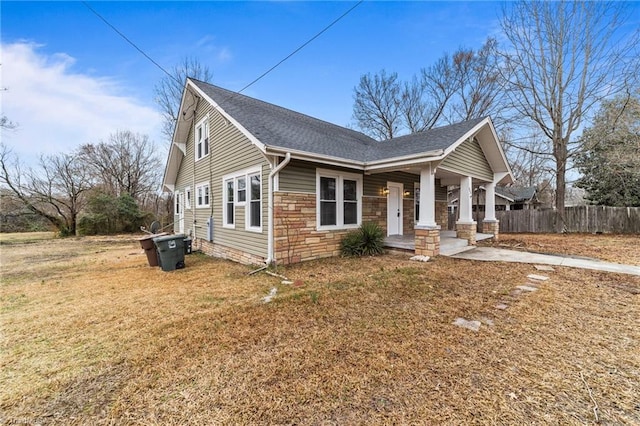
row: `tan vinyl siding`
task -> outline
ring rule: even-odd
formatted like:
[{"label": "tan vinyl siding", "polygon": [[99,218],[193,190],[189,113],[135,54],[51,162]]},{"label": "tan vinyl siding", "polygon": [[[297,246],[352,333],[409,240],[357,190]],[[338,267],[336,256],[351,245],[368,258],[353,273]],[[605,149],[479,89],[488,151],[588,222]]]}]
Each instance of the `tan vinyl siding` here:
[{"label": "tan vinyl siding", "polygon": [[493,172],[477,140],[473,139],[464,142],[453,152],[447,156],[441,164],[440,167],[462,174],[487,181],[493,181]]},{"label": "tan vinyl siding", "polygon": [[287,192],[316,193],[316,165],[309,162],[294,160],[290,160],[292,161],[279,172],[279,191]]},{"label": "tan vinyl siding", "polygon": [[[214,243],[233,248],[267,258],[267,240],[268,182],[269,166],[261,152],[236,127],[229,123],[204,100],[200,100],[200,105],[192,122],[187,142],[186,153],[176,179],[176,190],[182,192],[187,187],[191,187],[192,195],[191,210],[185,210],[185,232],[190,229],[195,230],[195,237],[206,239],[208,218],[213,215],[214,221]],[[235,229],[223,228],[222,210],[223,206],[223,176],[256,167],[261,167],[262,202],[262,214],[261,218],[262,232],[245,231],[245,207],[237,206],[235,210]],[[209,133],[210,155],[195,162],[195,148],[194,133],[195,125],[209,113]],[[208,182],[210,186],[210,208],[195,208],[196,198],[195,185]],[[174,229],[178,229],[177,223]]]}]

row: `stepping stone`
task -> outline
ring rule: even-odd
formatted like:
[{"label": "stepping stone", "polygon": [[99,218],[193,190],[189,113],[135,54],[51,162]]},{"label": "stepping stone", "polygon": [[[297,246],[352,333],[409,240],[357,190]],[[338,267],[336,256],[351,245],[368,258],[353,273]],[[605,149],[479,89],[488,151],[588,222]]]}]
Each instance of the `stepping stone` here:
[{"label": "stepping stone", "polygon": [[541,271],[555,271],[554,268],[548,265],[534,265],[535,269]]},{"label": "stepping stone", "polygon": [[494,321],[491,319],[487,317],[484,316],[480,318],[481,323],[485,324],[491,327],[495,326],[494,325]]},{"label": "stepping stone", "polygon": [[284,280],[280,282],[282,283],[280,284],[287,285],[291,285],[295,282],[288,280]]},{"label": "stepping stone", "polygon": [[536,287],[524,285],[521,285],[516,287],[516,288],[522,290],[522,291],[533,292],[538,290],[538,288]]},{"label": "stepping stone", "polygon": [[516,289],[512,290],[510,294],[511,297],[515,297],[519,296],[522,292],[523,290],[516,287]]},{"label": "stepping stone", "polygon": [[534,274],[531,274],[527,275],[527,278],[534,280],[540,281],[544,281],[549,280],[549,277],[547,276]]},{"label": "stepping stone", "polygon": [[452,324],[460,327],[468,329],[472,331],[477,332],[479,331],[481,325],[481,321],[472,320],[470,321],[463,318],[456,318],[456,319]]},{"label": "stepping stone", "polygon": [[509,306],[507,304],[503,303],[497,303],[499,304],[495,305],[495,308],[501,310],[506,310]]},{"label": "stepping stone", "polygon": [[431,257],[422,255],[417,255],[412,257],[411,256],[410,260],[415,261],[427,262],[431,259],[429,258]]}]

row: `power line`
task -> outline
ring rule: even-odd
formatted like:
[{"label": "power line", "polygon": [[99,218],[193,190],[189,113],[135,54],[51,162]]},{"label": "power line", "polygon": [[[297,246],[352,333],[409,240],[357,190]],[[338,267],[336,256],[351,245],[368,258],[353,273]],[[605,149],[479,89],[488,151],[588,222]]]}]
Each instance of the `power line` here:
[{"label": "power line", "polygon": [[[319,32],[281,60],[237,92],[235,93],[240,93],[248,88],[263,78],[315,40],[350,13],[361,4],[365,1],[361,0],[325,27]],[[179,81],[139,47],[94,9],[85,1],[81,1],[85,6],[101,20],[115,32],[140,53],[168,76],[179,84],[183,83]]]},{"label": "power line", "polygon": [[237,93],[241,93],[248,88],[260,80],[279,66],[287,60],[293,56],[312,42],[321,35],[346,16],[351,12],[357,7],[365,1],[363,0],[359,0],[354,6],[349,9],[344,13],[307,41],[288,55],[255,79],[238,91]]},{"label": "power line", "polygon": [[169,77],[175,81],[182,86],[182,82],[179,81],[152,58],[140,48],[132,41],[109,22],[85,1],[81,2],[93,13],[120,36],[133,47]]}]

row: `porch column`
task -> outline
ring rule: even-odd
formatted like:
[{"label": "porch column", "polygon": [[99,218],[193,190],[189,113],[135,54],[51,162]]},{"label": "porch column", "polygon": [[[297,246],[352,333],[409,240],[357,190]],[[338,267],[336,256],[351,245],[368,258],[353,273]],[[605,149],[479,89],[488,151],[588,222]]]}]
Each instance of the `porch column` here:
[{"label": "porch column", "polygon": [[435,220],[435,176],[430,163],[420,170],[420,207],[418,225],[432,227],[438,226]]},{"label": "porch column", "polygon": [[496,218],[495,213],[495,193],[496,177],[494,177],[494,181],[485,185],[485,218],[482,225],[482,232],[488,234],[493,234],[495,240],[499,239],[498,238],[499,232],[499,222]]},{"label": "porch column", "polygon": [[477,222],[473,220],[472,207],[472,199],[473,193],[472,182],[472,178],[468,176],[464,176],[460,178],[459,200],[459,219],[456,223],[456,237],[462,239],[466,239],[470,245],[476,245]]},{"label": "porch column", "polygon": [[418,222],[415,228],[415,254],[420,255],[433,257],[439,255],[440,245],[440,227],[435,220],[435,171],[431,164],[430,162],[421,169],[420,176],[420,208]]}]

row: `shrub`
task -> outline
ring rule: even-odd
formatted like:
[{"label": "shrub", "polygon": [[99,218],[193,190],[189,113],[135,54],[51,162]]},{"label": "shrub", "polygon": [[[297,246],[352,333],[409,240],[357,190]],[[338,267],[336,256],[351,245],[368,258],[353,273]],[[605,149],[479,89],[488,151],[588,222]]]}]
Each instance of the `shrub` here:
[{"label": "shrub", "polygon": [[384,233],[378,224],[373,222],[368,222],[362,224],[359,228],[346,234],[341,241],[341,253],[346,256],[375,256],[383,253]]}]

